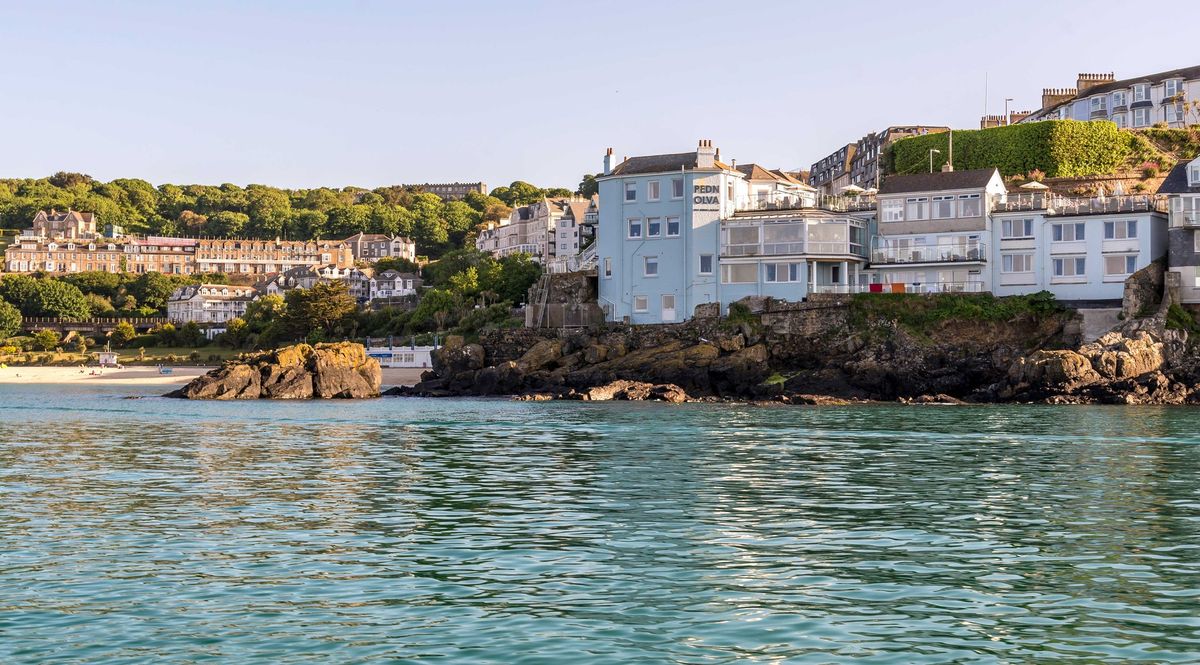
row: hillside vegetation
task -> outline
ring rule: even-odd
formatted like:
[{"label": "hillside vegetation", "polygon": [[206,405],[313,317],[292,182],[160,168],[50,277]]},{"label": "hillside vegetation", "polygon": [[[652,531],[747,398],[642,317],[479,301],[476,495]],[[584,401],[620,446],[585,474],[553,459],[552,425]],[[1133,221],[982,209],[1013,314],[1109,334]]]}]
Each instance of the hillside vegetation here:
[{"label": "hillside vegetation", "polygon": [[[997,167],[1005,177],[1039,171],[1049,178],[1068,178],[1140,172],[1152,164],[1160,171],[1169,170],[1179,159],[1189,159],[1200,153],[1200,130],[1153,128],[1125,130],[1108,121],[1055,120],[977,130],[957,130],[953,132],[953,166],[957,170]],[[903,174],[927,172],[929,168],[929,150],[937,150],[943,163],[949,154],[950,134],[942,133],[901,139],[892,145],[885,159],[887,172]]]}]

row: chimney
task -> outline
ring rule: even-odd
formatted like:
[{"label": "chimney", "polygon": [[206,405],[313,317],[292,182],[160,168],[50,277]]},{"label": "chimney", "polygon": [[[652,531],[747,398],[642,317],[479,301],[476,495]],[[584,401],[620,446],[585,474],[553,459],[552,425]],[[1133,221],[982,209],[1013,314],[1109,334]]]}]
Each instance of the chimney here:
[{"label": "chimney", "polygon": [[712,147],[712,140],[700,139],[696,153],[696,168],[709,169],[714,168],[717,157],[717,151]]},{"label": "chimney", "polygon": [[1042,109],[1050,108],[1068,100],[1076,96],[1079,91],[1077,88],[1044,88],[1042,92]]},{"label": "chimney", "polygon": [[604,175],[610,175],[614,167],[615,167],[613,153],[613,148],[608,147],[604,158],[603,169]]},{"label": "chimney", "polygon": [[1101,84],[1110,83],[1115,81],[1114,73],[1110,73],[1105,74],[1079,73],[1077,79],[1077,89],[1079,94],[1084,94],[1090,89]]}]

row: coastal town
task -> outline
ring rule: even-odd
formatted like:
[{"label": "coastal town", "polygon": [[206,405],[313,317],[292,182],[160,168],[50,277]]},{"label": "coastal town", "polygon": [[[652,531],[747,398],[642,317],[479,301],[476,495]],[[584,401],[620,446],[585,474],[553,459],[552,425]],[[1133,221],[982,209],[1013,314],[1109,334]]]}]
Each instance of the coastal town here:
[{"label": "coastal town", "polygon": [[[1079,74],[1074,87],[1043,89],[1040,109],[981,117],[979,130],[935,125],[892,125],[842,146],[807,169],[789,170],[724,156],[716,142],[707,138],[684,152],[621,157],[610,147],[577,190],[541,190],[522,182],[489,191],[483,182],[402,185],[384,190],[336,193],[346,204],[307,222],[313,229],[338,226],[354,233],[289,239],[227,231],[268,226],[253,199],[233,212],[210,203],[222,195],[246,197],[260,192],[200,191],[160,230],[194,228],[199,235],[127,232],[128,219],[91,210],[41,208],[5,242],[3,270],[38,281],[61,279],[89,299],[85,307],[56,311],[28,284],[0,289],[23,318],[7,330],[9,362],[33,351],[78,344],[80,349],[151,344],[185,330],[195,346],[216,343],[238,350],[268,349],[285,341],[360,340],[386,365],[428,368],[444,339],[515,327],[568,331],[615,325],[662,325],[781,305],[838,302],[856,294],[900,295],[979,294],[1001,297],[1043,295],[1082,315],[1089,342],[1117,327],[1132,312],[1165,300],[1193,318],[1200,305],[1200,66],[1117,80],[1114,74]],[[284,309],[289,293],[310,292],[319,284],[346,302],[335,323],[275,329],[262,313]],[[86,291],[92,274],[170,277],[171,293],[154,303]],[[425,220],[404,224],[372,221],[385,213],[411,215],[404,205],[434,207],[433,219],[462,216],[452,239],[444,230],[431,245]],[[96,320],[97,337],[48,338],[71,320]],[[16,203],[30,185],[12,180],[0,193]],[[1139,274],[1153,281],[1151,300],[1131,284]],[[76,174],[57,175],[67,186],[95,186]],[[139,327],[113,337],[121,321],[140,317]],[[186,191],[159,192],[186,201]],[[362,217],[343,225],[334,217]],[[306,203],[312,192],[291,194]]]}]

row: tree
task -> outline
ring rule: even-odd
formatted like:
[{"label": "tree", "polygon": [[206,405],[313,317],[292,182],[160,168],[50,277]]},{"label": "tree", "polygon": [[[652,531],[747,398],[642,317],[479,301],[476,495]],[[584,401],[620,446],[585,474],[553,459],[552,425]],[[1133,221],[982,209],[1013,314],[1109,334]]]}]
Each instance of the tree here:
[{"label": "tree", "polygon": [[540,278],[542,271],[541,265],[532,260],[528,254],[515,254],[502,257],[499,262],[501,269],[499,288],[494,288],[499,294],[500,298],[514,304],[520,304],[525,302],[530,287]]},{"label": "tree", "polygon": [[177,286],[174,280],[166,275],[156,272],[147,272],[138,276],[130,286],[130,290],[137,302],[143,306],[162,311],[166,309],[167,302]]},{"label": "tree", "polygon": [[13,305],[3,300],[0,300],[0,340],[6,339],[15,335],[20,331],[23,320],[20,311]]},{"label": "tree", "polygon": [[435,322],[438,331],[444,330],[449,316],[461,307],[462,303],[460,297],[455,293],[446,289],[431,289],[425,293],[413,314],[412,319],[419,321],[426,321],[431,320]]},{"label": "tree", "polygon": [[85,297],[92,317],[100,317],[109,315],[115,312],[115,308],[108,298],[97,293],[87,293]]},{"label": "tree", "polygon": [[286,312],[286,303],[284,298],[276,294],[267,294],[248,304],[244,320],[253,331],[260,332],[268,325],[282,319]]},{"label": "tree", "polygon": [[52,330],[40,330],[34,336],[34,343],[43,351],[53,351],[58,345],[60,339],[58,334]]},{"label": "tree", "polygon": [[463,201],[451,201],[444,204],[442,214],[446,227],[450,244],[461,246],[466,233],[482,222],[482,213],[474,209]]},{"label": "tree", "polygon": [[245,320],[239,317],[235,317],[226,322],[226,330],[222,337],[222,342],[232,348],[236,348],[240,347],[244,344],[249,333],[248,326]]},{"label": "tree", "polygon": [[187,235],[196,236],[204,235],[208,226],[208,217],[202,214],[196,213],[190,210],[185,210],[180,212],[176,220],[176,228]]},{"label": "tree", "polygon": [[315,331],[326,336],[334,335],[357,311],[357,302],[349,292],[347,283],[340,281],[319,282],[310,289],[293,289],[287,293],[285,319],[289,330],[296,336],[307,336]]},{"label": "tree", "polygon": [[248,202],[249,232],[254,235],[261,238],[268,238],[281,236],[291,217],[291,202],[286,193],[281,190],[261,185],[249,185],[246,189]]},{"label": "tree", "polygon": [[461,272],[454,275],[450,278],[450,289],[460,296],[468,298],[473,297],[478,294],[480,290],[479,281],[479,274],[477,268],[472,266]]},{"label": "tree", "polygon": [[36,316],[38,285],[38,280],[27,275],[5,275],[0,278],[0,298],[15,306],[26,316]]},{"label": "tree", "polygon": [[569,198],[573,196],[573,192],[567,188],[559,187],[549,188],[544,190],[544,196],[548,198]]},{"label": "tree", "polygon": [[208,235],[218,237],[239,237],[249,222],[249,217],[245,213],[222,210],[210,216],[205,226],[205,231]]},{"label": "tree", "polygon": [[95,182],[91,176],[84,174],[69,172],[59,171],[47,179],[48,182],[56,187],[68,189],[78,185],[90,185]]},{"label": "tree", "polygon": [[598,194],[598,185],[597,178],[603,174],[585,174],[578,186],[577,193],[581,196],[589,198]]},{"label": "tree", "polygon": [[405,273],[414,273],[419,270],[419,266],[414,262],[404,258],[396,257],[386,257],[380,259],[373,264],[373,268],[377,271],[394,270]]},{"label": "tree", "polygon": [[128,321],[120,321],[110,334],[110,341],[119,348],[123,347],[131,341],[136,338],[137,334],[133,326]]},{"label": "tree", "polygon": [[545,191],[527,182],[521,181],[515,181],[507,187],[499,187],[492,191],[491,196],[499,199],[509,206],[514,207],[535,203],[545,197]]},{"label": "tree", "polygon": [[33,316],[49,317],[70,320],[77,320],[89,318],[91,314],[90,306],[81,291],[73,285],[53,279],[38,280]]}]

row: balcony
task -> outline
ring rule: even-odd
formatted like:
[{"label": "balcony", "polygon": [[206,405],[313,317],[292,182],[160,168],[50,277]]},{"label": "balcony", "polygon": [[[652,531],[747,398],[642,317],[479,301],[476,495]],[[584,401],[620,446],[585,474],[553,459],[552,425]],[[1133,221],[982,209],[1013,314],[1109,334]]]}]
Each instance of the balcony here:
[{"label": "balcony", "polygon": [[900,247],[891,247],[875,248],[871,254],[871,264],[918,264],[982,262],[986,261],[986,244],[981,242],[961,244],[946,244]]},{"label": "balcony", "polygon": [[813,222],[807,223],[803,220],[791,221],[759,222],[723,222],[721,255],[725,257],[784,256],[800,255],[841,257],[853,256],[865,259],[867,255],[865,246],[854,239],[866,234],[860,222],[849,221],[835,222]]},{"label": "balcony", "polygon": [[867,286],[866,291],[872,293],[898,293],[921,294],[946,293],[979,293],[984,291],[982,281],[959,281],[951,282],[914,283],[903,283],[871,284]]},{"label": "balcony", "polygon": [[1110,213],[1167,212],[1166,200],[1154,195],[1127,195],[1096,197],[1066,197],[1053,194],[1036,193],[1010,196],[1006,202],[996,202],[994,212],[1036,211],[1055,216],[1092,215]]},{"label": "balcony", "polygon": [[735,212],[762,212],[807,209],[819,209],[836,212],[873,212],[877,206],[874,195],[852,196],[828,196],[809,191],[797,191],[795,192],[771,192],[765,195],[744,197],[735,202]]},{"label": "balcony", "polygon": [[1170,213],[1170,226],[1177,228],[1200,228],[1200,210],[1190,210],[1188,211],[1177,211]]}]

